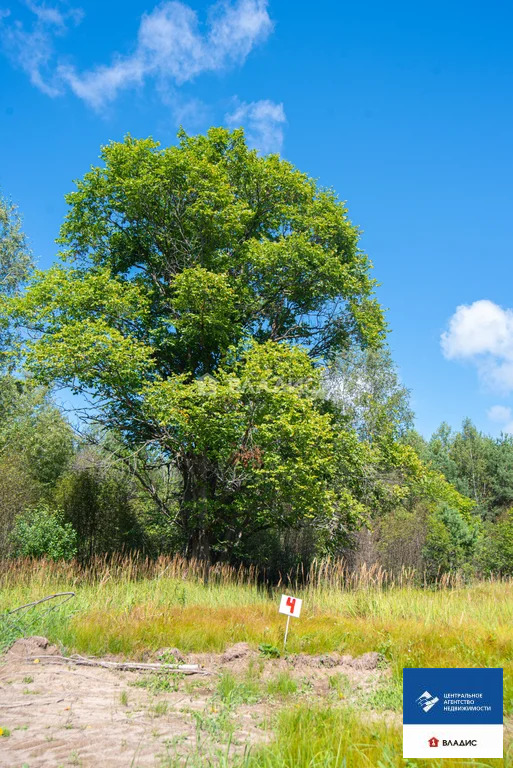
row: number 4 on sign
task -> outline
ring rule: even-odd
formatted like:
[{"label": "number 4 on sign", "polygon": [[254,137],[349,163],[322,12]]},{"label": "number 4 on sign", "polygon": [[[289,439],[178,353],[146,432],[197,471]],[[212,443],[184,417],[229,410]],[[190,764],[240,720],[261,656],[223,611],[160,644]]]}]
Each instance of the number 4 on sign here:
[{"label": "number 4 on sign", "polygon": [[286,645],[289,627],[290,617],[299,618],[301,610],[302,603],[301,599],[286,595],[282,595],[279,610],[280,613],[287,615],[287,621],[284,639],[284,650]]}]

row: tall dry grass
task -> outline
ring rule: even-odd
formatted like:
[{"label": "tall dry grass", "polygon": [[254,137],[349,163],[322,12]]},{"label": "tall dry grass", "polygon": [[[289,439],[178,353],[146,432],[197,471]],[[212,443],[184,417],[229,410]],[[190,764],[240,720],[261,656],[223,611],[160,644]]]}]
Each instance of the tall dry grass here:
[{"label": "tall dry grass", "polygon": [[[250,586],[270,588],[318,589],[322,588],[348,591],[426,588],[443,590],[461,588],[469,583],[469,578],[460,571],[440,573],[435,579],[429,579],[426,573],[404,566],[397,571],[389,571],[377,564],[365,565],[352,569],[344,559],[314,559],[309,567],[299,564],[296,568],[280,574],[278,581],[271,581],[265,568],[241,565],[237,567],[224,563],[209,564],[199,560],[185,558],[179,555],[158,557],[153,559],[135,554],[115,554],[110,556],[95,556],[85,563],[42,560],[27,558],[0,560],[0,587],[7,586],[64,582],[69,585],[101,583],[111,580],[133,581],[165,578],[226,586]],[[473,579],[478,583],[512,583],[512,579],[493,575],[485,578]]]}]

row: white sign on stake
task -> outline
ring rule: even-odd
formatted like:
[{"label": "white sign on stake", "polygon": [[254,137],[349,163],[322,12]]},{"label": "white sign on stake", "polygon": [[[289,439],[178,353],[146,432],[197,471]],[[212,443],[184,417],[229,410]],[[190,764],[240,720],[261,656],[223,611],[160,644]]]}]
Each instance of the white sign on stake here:
[{"label": "white sign on stake", "polygon": [[284,650],[286,645],[289,627],[290,617],[299,618],[302,605],[302,599],[301,599],[286,595],[282,595],[280,603],[279,612],[283,614],[287,615],[287,620],[284,639]]}]

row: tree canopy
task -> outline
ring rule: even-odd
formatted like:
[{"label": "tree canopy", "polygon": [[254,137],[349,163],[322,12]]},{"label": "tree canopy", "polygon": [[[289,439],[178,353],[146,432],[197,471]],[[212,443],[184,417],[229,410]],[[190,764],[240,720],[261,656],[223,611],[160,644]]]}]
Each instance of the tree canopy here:
[{"label": "tree canopy", "polygon": [[[24,345],[27,369],[40,381],[71,388],[88,399],[83,413],[114,436],[116,454],[132,468],[169,520],[181,527],[187,554],[210,558],[212,548],[232,554],[251,533],[312,522],[332,546],[366,516],[377,499],[394,505],[416,491],[450,498],[457,506],[466,502],[435,472],[427,472],[410,448],[394,443],[397,431],[384,429],[388,409],[395,408],[399,419],[409,418],[397,380],[378,376],[379,358],[369,357],[367,367],[376,407],[370,432],[358,436],[338,405],[328,400],[320,367],[355,350],[378,349],[385,337],[385,321],[375,295],[370,262],[357,243],[359,234],[337,196],[274,154],[263,158],[246,146],[243,132],[215,128],[205,136],[190,137],[181,131],[177,145],[162,149],[156,141],[128,138],[102,148],[102,166],[92,168],[66,198],[70,208],[60,234],[61,261],[46,272],[36,273],[26,294],[11,303],[18,322],[30,332]],[[163,498],[154,481],[154,472],[167,466],[175,496]],[[381,435],[374,447],[366,440]]]}]

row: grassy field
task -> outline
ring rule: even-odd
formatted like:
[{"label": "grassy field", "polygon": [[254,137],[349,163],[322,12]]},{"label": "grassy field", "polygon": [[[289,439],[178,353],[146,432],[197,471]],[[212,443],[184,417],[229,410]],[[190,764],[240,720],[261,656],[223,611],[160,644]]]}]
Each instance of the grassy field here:
[{"label": "grassy field", "polygon": [[[282,648],[285,617],[277,613],[279,594],[292,591],[304,600],[301,619],[292,621],[287,650],[290,654],[348,653],[354,656],[376,650],[391,673],[388,689],[377,692],[372,705],[374,716],[370,718],[358,707],[316,705],[315,701],[293,703],[284,694],[272,726],[274,738],[269,745],[241,758],[219,756],[219,764],[269,768],[389,768],[400,766],[442,765],[441,761],[402,761],[399,724],[378,714],[400,709],[401,676],[403,667],[436,666],[504,667],[505,717],[513,715],[513,582],[490,581],[464,585],[448,579],[432,588],[417,587],[415,574],[405,572],[396,580],[379,570],[364,570],[350,576],[341,564],[319,564],[301,578],[307,584],[301,588],[293,583],[299,574],[289,575],[289,582],[274,588],[258,586],[255,572],[218,567],[206,572],[197,564],[162,558],[154,564],[127,559],[108,564],[99,560],[84,570],[73,564],[28,563],[4,563],[0,569],[0,614],[55,592],[74,590],[77,595],[61,608],[49,611],[50,603],[0,620],[0,642],[6,645],[23,632],[43,635],[69,650],[91,655],[118,654],[138,659],[147,651],[173,645],[184,652],[221,651],[242,640],[257,648],[263,643]],[[444,760],[443,767],[456,766],[513,765],[513,751],[504,761]],[[192,754],[187,765],[196,765]]]}]

